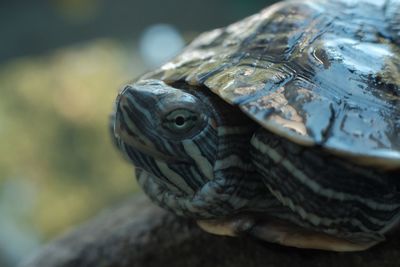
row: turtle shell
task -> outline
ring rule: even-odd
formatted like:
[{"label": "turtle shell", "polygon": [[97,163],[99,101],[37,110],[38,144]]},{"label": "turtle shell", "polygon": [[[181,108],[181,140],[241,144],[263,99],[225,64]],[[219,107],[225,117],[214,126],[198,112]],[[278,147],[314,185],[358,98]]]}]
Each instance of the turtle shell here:
[{"label": "turtle shell", "polygon": [[207,87],[227,102],[238,107],[258,123],[270,131],[304,146],[319,146],[331,152],[350,159],[360,164],[373,166],[384,169],[400,169],[400,55],[398,31],[395,25],[400,25],[399,6],[395,1],[388,9],[384,1],[325,1],[281,2],[230,26],[204,33],[196,39],[176,58],[142,78],[157,78],[169,83],[183,81],[201,88]]}]

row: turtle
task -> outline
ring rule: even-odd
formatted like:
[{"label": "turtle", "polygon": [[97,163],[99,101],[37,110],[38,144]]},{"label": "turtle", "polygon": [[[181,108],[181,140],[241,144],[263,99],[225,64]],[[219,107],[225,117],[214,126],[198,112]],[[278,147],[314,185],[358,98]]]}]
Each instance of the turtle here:
[{"label": "turtle", "polygon": [[127,160],[135,167],[138,182],[150,199],[162,207],[178,215],[193,219],[206,231],[218,235],[254,237],[261,240],[291,247],[337,251],[358,251],[367,249],[386,239],[389,234],[394,233],[400,219],[400,1],[390,0],[317,0],[297,1],[289,0],[276,3],[251,16],[230,25],[200,34],[181,53],[165,64],[140,76],[123,87],[116,99],[111,121],[112,139]]}]

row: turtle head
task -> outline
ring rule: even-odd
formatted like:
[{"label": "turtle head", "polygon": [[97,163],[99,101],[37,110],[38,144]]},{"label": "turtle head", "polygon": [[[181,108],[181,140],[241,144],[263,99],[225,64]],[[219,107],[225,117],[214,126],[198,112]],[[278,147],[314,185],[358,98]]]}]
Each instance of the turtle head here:
[{"label": "turtle head", "polygon": [[150,197],[161,205],[170,209],[179,214],[181,210],[187,210],[196,194],[206,183],[214,178],[213,169],[217,154],[218,138],[215,119],[213,117],[213,107],[208,104],[194,94],[166,85],[163,81],[153,80],[144,80],[136,83],[127,85],[120,93],[117,98],[112,126],[114,140],[122,153],[136,167],[138,181]]},{"label": "turtle head", "polygon": [[249,207],[250,199],[255,199],[253,195],[265,194],[260,180],[255,177],[249,180],[246,175],[254,176],[249,149],[249,143],[255,129],[256,125],[237,108],[225,102],[205,87],[192,87],[186,84],[174,84],[177,88],[172,87],[159,80],[142,80],[124,87],[117,98],[112,125],[114,140],[121,153],[136,167],[136,175],[139,183],[150,198],[161,206],[181,215],[197,218],[212,218],[229,215],[243,208]]}]

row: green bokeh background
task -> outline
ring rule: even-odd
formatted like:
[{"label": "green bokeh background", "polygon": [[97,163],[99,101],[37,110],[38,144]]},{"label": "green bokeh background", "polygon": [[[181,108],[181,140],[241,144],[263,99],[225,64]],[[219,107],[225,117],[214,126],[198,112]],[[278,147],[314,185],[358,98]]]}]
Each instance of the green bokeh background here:
[{"label": "green bokeh background", "polygon": [[148,69],[148,65],[139,53],[137,48],[143,31],[149,26],[159,23],[167,23],[175,27],[187,42],[200,32],[222,26],[251,14],[266,6],[269,1],[224,0],[218,1],[149,0],[145,1],[77,0],[0,1],[0,31],[2,38],[0,45],[0,262],[1,267],[14,266],[39,248],[44,243],[77,224],[83,222],[103,209],[138,191],[131,167],[120,156],[111,144],[108,129],[108,119],[117,90],[126,82]]}]

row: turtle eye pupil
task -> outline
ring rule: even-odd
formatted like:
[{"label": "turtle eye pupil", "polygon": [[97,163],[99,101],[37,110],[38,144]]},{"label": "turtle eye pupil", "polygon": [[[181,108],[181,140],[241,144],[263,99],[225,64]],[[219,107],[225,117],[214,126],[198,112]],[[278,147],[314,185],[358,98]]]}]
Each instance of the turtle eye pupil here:
[{"label": "turtle eye pupil", "polygon": [[178,126],[183,126],[185,123],[185,118],[182,116],[177,116],[175,119],[175,124]]}]

